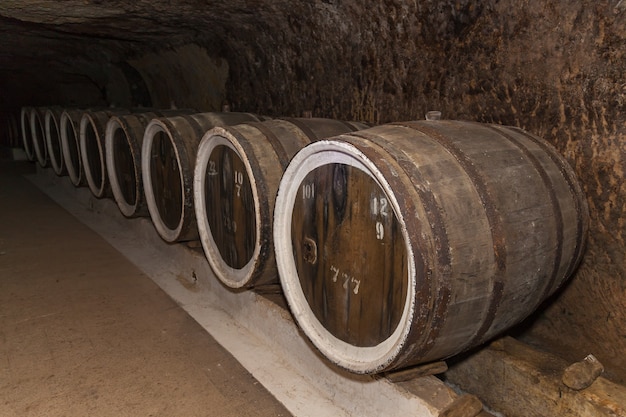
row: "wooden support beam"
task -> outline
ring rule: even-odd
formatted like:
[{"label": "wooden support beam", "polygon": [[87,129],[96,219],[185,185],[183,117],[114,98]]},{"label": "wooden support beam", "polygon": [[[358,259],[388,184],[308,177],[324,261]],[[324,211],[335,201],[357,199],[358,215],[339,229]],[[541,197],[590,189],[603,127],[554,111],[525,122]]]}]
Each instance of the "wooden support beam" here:
[{"label": "wooden support beam", "polygon": [[442,361],[439,361],[404,369],[397,371],[384,373],[387,379],[394,383],[407,381],[416,378],[427,376],[440,374],[446,371],[448,368],[446,363]]},{"label": "wooden support beam", "polygon": [[[460,362],[450,366],[445,376],[448,381],[477,396],[490,407],[503,413],[508,417],[541,417],[548,416],[571,417],[605,417],[626,416],[626,387],[612,382],[598,375],[601,365],[593,360],[587,358],[571,366],[563,360],[553,355],[538,351],[507,336]],[[576,388],[570,388],[564,381]]]}]

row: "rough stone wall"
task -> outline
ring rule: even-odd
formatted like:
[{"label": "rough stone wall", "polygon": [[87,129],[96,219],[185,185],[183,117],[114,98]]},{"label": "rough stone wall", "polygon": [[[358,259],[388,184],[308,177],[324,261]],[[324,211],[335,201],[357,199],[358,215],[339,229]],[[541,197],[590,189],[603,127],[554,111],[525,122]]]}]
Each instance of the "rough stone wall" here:
[{"label": "rough stone wall", "polygon": [[[197,0],[113,2],[70,0],[60,3],[44,0],[4,0],[0,5],[0,31],[15,34],[0,46],[0,85],[6,92],[4,102],[38,104],[58,94],[60,105],[78,100],[74,87],[85,85],[82,101],[92,98],[111,102],[114,96],[137,102],[148,96],[161,106],[174,99],[178,107],[213,106],[224,95],[233,109],[272,115],[298,115],[309,109],[317,116],[359,120],[374,123],[423,118],[427,110],[441,110],[445,118],[517,125],[552,142],[574,167],[587,194],[591,215],[591,227],[585,259],[572,281],[535,320],[523,336],[541,340],[573,361],[593,352],[619,380],[626,381],[626,194],[626,0],[577,1],[557,0],[418,1],[410,0],[227,1],[207,2]],[[121,71],[127,80],[127,91],[113,91],[109,86]],[[222,87],[224,67],[228,65],[228,82]],[[207,84],[226,91],[207,93]]]},{"label": "rough stone wall", "polygon": [[[624,382],[626,365],[626,250],[626,6],[617,1],[541,1],[433,2],[371,1],[358,6],[352,2],[317,2],[299,16],[288,18],[288,30],[266,32],[267,39],[249,54],[259,58],[260,66],[231,57],[230,95],[242,107],[278,114],[296,114],[311,108],[316,115],[379,123],[423,117],[427,110],[442,110],[444,117],[519,126],[552,142],[569,161],[578,174],[589,201],[591,225],[586,256],[574,279],[536,320],[525,335],[544,339],[569,360],[579,360],[589,353],[621,369],[613,375]],[[253,47],[232,39],[231,52]]]},{"label": "rough stone wall", "polygon": [[[179,48],[147,54],[129,62],[141,75],[150,93],[149,103],[144,104],[160,108],[178,107],[182,106],[203,111],[220,111],[225,98],[225,86],[228,75],[228,64],[222,59],[209,57],[206,50],[196,45],[186,45]],[[168,74],[164,78],[163,74]]]}]

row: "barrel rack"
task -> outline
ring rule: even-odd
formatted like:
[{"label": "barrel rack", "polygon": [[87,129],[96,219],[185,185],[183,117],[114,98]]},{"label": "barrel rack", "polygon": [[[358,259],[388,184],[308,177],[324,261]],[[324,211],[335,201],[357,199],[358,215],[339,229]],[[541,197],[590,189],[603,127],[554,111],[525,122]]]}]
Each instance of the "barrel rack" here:
[{"label": "barrel rack", "polygon": [[[568,416],[626,416],[626,388],[588,370],[598,368],[589,358],[573,365],[508,337],[496,341],[448,367],[444,361],[376,376],[352,374],[333,366],[302,336],[279,294],[229,290],[216,279],[198,244],[186,243],[171,245],[161,240],[148,218],[126,219],[112,199],[96,199],[86,187],[75,188],[67,178],[56,176],[51,169],[38,166],[36,174],[28,178],[50,197],[85,224],[100,234],[156,283],[221,344],[259,381],[296,416],[424,416],[471,417],[549,415]],[[500,412],[488,411],[490,406]],[[510,375],[505,379],[500,378],[502,374]]]}]

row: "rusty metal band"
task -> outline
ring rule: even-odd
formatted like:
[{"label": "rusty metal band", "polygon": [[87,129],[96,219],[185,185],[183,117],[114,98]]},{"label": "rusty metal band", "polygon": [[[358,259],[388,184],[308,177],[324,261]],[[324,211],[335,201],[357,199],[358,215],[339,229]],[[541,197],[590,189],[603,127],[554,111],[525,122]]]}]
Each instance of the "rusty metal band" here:
[{"label": "rusty metal band", "polygon": [[304,123],[300,120],[296,118],[286,118],[282,120],[285,120],[293,124],[301,130],[310,140],[310,142],[314,142],[319,140],[322,138],[320,138]]},{"label": "rusty metal band", "polygon": [[486,181],[470,159],[447,137],[435,129],[420,123],[410,122],[399,124],[426,134],[436,141],[455,158],[472,182],[483,205],[490,228],[493,245],[496,271],[492,288],[492,294],[486,316],[471,341],[470,345],[480,341],[492,325],[504,293],[507,251],[503,224],[501,216],[491,197],[490,191]]},{"label": "rusty metal band", "polygon": [[[199,140],[200,139],[201,139],[208,129],[203,128],[197,120],[190,115],[184,114],[177,116],[173,116],[176,117],[180,117],[187,121],[187,122],[193,129],[197,135]],[[170,118],[166,118],[164,119],[168,119]]]},{"label": "rusty metal band", "polygon": [[336,120],[340,123],[344,125],[349,129],[350,129],[350,132],[355,132],[363,129],[361,129],[355,126],[350,122],[341,120]]},{"label": "rusty metal band", "polygon": [[570,276],[573,272],[582,256],[584,237],[584,219],[587,214],[585,203],[582,199],[582,192],[573,177],[574,174],[561,156],[557,154],[555,149],[533,135],[521,129],[514,127],[514,129],[532,141],[545,152],[559,169],[570,190],[575,206],[577,214],[578,212],[577,221],[576,242],[574,252],[566,272],[565,276]]},{"label": "rusty metal band", "polygon": [[289,164],[290,160],[287,152],[284,148],[281,142],[271,129],[268,128],[265,124],[261,122],[255,123],[249,123],[250,126],[252,126],[258,130],[264,135],[276,154],[280,162],[283,172]]},{"label": "rusty metal band", "polygon": [[562,212],[559,201],[556,194],[552,180],[536,156],[525,146],[517,139],[510,134],[506,132],[505,128],[490,125],[485,126],[507,139],[510,143],[518,148],[522,154],[530,163],[540,177],[549,196],[553,214],[555,220],[556,248],[551,276],[543,289],[541,296],[537,305],[549,294],[558,278],[559,267],[563,256],[563,250],[564,238],[563,234],[564,228]]}]

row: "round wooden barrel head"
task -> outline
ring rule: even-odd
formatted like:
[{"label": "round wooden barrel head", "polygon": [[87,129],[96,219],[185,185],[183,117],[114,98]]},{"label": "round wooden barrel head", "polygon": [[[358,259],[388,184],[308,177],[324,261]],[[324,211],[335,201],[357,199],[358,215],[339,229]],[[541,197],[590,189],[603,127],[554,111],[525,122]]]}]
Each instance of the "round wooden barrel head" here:
[{"label": "round wooden barrel head", "polygon": [[213,240],[223,261],[230,267],[236,269],[242,269],[252,258],[254,254],[256,241],[256,221],[254,199],[251,185],[245,165],[238,153],[230,147],[223,145],[218,145],[212,149],[205,172],[205,203],[208,223]]},{"label": "round wooden barrel head", "polygon": [[160,131],[154,135],[150,155],[150,170],[152,187],[155,203],[162,221],[168,228],[173,230],[177,228],[181,220],[182,214],[183,197],[179,165],[174,147],[170,139],[165,132]]},{"label": "round wooden barrel head", "polygon": [[112,137],[112,145],[115,169],[114,171],[120,191],[126,203],[131,206],[136,204],[137,200],[135,165],[134,159],[128,139],[123,129],[117,128]]},{"label": "round wooden barrel head", "polygon": [[328,163],[311,170],[300,183],[291,218],[292,247],[300,284],[307,302],[318,320],[333,336],[353,346],[365,347],[376,346],[391,337],[400,323],[406,304],[408,280],[407,252],[400,224],[384,191],[373,177],[357,167],[340,163]]}]

